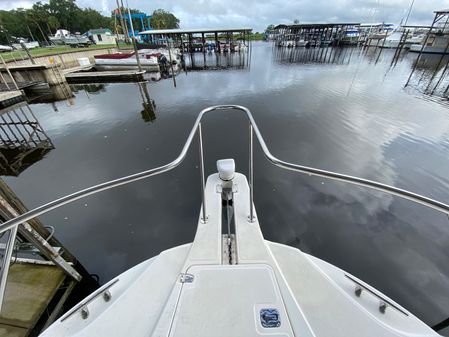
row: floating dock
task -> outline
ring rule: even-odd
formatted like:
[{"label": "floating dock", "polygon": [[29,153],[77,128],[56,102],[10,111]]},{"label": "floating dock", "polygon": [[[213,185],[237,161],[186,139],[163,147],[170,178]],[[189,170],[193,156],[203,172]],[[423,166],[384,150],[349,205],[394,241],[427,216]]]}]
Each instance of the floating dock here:
[{"label": "floating dock", "polygon": [[65,74],[66,80],[70,83],[87,83],[110,82],[131,82],[142,81],[144,80],[143,75],[146,71],[126,70],[118,70],[114,71],[87,71],[73,72]]},{"label": "floating dock", "polygon": [[14,91],[0,92],[0,109],[3,109],[23,101],[24,99],[22,92],[17,90],[18,91]]},{"label": "floating dock", "polygon": [[[74,287],[75,282],[70,280],[66,280],[66,276],[63,271],[54,265],[42,265],[31,263],[21,262],[12,260],[14,264],[9,269],[8,281],[4,297],[0,318],[0,336],[17,337],[23,337],[27,336],[40,325],[46,325],[50,316],[56,318],[57,312],[62,306],[59,302],[65,300],[70,294]],[[66,291],[60,292],[59,290],[64,287]],[[53,312],[48,308],[53,307]]]}]

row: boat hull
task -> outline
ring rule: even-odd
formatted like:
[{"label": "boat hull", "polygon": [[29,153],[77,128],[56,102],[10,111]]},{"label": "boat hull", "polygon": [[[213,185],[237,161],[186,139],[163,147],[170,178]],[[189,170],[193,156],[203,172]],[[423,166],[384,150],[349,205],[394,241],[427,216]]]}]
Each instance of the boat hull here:
[{"label": "boat hull", "polygon": [[[209,176],[205,189],[205,203],[208,207],[206,224],[199,218],[194,242],[165,251],[156,257],[146,261],[116,277],[80,303],[59,319],[43,333],[42,337],[130,336],[134,337],[163,336],[194,337],[198,336],[219,337],[240,336],[251,337],[274,336],[291,337],[295,336],[310,337],[322,336],[343,337],[420,337],[440,336],[404,308],[377,290],[343,270],[294,248],[264,240],[255,211],[253,221],[248,221],[250,192],[246,178],[238,173],[233,173],[232,181],[222,181],[217,173]],[[232,195],[235,224],[235,234],[223,234],[222,211],[222,192],[226,188],[235,191]]]},{"label": "boat hull", "polygon": [[[101,70],[133,70],[139,68],[135,57],[123,59],[95,59],[95,68]],[[140,59],[141,68],[147,71],[153,72],[160,71],[159,64],[155,61],[147,59]]]}]

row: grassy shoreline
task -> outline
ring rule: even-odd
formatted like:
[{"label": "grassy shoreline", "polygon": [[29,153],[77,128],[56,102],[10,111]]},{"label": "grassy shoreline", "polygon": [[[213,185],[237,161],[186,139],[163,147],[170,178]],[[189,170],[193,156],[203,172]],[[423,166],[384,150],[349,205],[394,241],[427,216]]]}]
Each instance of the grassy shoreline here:
[{"label": "grassy shoreline", "polygon": [[[93,50],[114,48],[117,46],[114,44],[109,44],[107,45],[94,45],[87,47],[83,47],[73,48],[69,46],[64,45],[64,46],[40,47],[29,50],[32,57],[38,57],[51,56],[61,54],[79,52]],[[20,50],[15,50],[10,52],[4,52],[0,54],[6,62],[20,61],[24,59],[28,59],[27,52]],[[259,41],[264,39],[264,35],[260,33],[258,34],[251,34],[249,37],[250,40],[255,41]],[[119,46],[125,48],[131,48],[131,45],[122,43],[120,43]]]},{"label": "grassy shoreline", "polygon": [[[92,50],[113,48],[117,46],[114,43],[109,45],[94,45],[86,47],[73,48],[69,46],[62,46],[42,47],[36,48],[29,50],[32,57],[37,57],[50,56],[59,54],[79,52]],[[28,59],[27,52],[19,50],[13,50],[15,51],[1,53],[1,55],[6,62],[17,60],[20,61],[23,59]]]}]

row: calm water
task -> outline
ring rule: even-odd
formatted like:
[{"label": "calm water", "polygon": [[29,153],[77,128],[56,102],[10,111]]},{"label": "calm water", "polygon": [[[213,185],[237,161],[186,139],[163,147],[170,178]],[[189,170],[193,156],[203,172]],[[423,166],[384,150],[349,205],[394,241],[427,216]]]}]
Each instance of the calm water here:
[{"label": "calm water", "polygon": [[[416,55],[405,55],[391,68],[393,52],[371,50],[366,53],[354,48],[341,49],[277,50],[267,43],[254,43],[250,62],[237,56],[230,60],[207,55],[205,70],[203,55],[197,55],[189,72],[176,76],[177,88],[170,79],[147,83],[146,87],[138,84],[106,84],[73,87],[76,96],[70,104],[66,101],[49,104],[32,104],[31,108],[56,147],[17,177],[5,177],[7,182],[29,208],[88,186],[166,163],[177,156],[199,111],[214,104],[241,104],[251,109],[272,153],[284,160],[376,180],[422,194],[449,203],[449,104],[442,96],[446,85],[442,79],[431,97],[429,93],[440,78],[432,75],[440,57],[423,58],[405,89]],[[255,162],[255,202],[264,235],[267,239],[297,247],[344,269],[378,288],[431,325],[449,317],[449,222],[446,216],[384,194],[280,170],[267,163],[257,147]],[[91,273],[99,274],[103,283],[132,266],[164,250],[193,240],[200,206],[200,191],[197,147],[194,146],[183,164],[172,172],[87,198],[42,217],[44,224],[56,226],[56,234]],[[219,112],[207,117],[204,123],[206,169],[208,174],[215,172],[215,160],[233,156],[239,171],[247,173],[247,124],[241,114]],[[148,109],[147,98],[153,99],[156,107],[154,114]],[[445,62],[437,67],[441,74]]]}]

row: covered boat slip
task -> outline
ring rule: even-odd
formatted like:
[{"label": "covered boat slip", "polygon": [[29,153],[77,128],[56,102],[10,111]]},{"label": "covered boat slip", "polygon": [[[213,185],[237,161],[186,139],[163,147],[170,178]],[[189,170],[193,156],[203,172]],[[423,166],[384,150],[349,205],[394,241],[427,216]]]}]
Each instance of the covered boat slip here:
[{"label": "covered boat slip", "polygon": [[142,36],[145,41],[150,41],[154,44],[160,44],[165,45],[169,42],[173,43],[174,46],[181,48],[182,51],[193,52],[200,49],[203,52],[207,52],[206,41],[214,41],[214,48],[218,51],[230,50],[231,51],[237,51],[229,46],[236,44],[238,40],[245,47],[250,47],[250,36],[252,32],[252,28],[244,27],[236,27],[236,28],[196,29],[171,29],[149,30],[140,32],[139,35]]},{"label": "covered boat slip", "polygon": [[[297,249],[264,240],[256,214],[250,208],[250,190],[246,177],[235,172],[233,180],[223,181],[217,173],[209,176],[204,192],[207,218],[204,222],[202,211],[193,243],[166,250],[159,255],[140,264],[115,278],[71,310],[44,332],[42,336],[224,336],[370,336],[437,336],[439,335],[401,306],[355,277],[323,261],[303,253]],[[234,223],[231,235],[222,233],[223,193],[231,194]]]},{"label": "covered boat slip", "polygon": [[335,45],[346,44],[350,41],[358,42],[359,36],[357,28],[360,26],[360,23],[353,23],[348,22],[344,23],[314,23],[292,24],[287,25],[283,24],[280,24],[274,27],[274,38],[279,46],[290,46],[286,41],[291,41],[294,45],[302,47],[307,46],[329,45],[331,44]]}]

